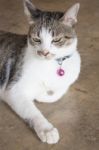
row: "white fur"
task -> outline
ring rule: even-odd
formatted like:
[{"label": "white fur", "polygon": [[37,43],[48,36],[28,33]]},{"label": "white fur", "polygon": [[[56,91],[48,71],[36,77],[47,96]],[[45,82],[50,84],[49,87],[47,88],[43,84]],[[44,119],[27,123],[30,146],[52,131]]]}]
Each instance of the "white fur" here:
[{"label": "white fur", "polygon": [[[80,57],[76,49],[77,42],[76,38],[71,45],[66,47],[62,47],[58,49],[52,44],[51,43],[52,38],[50,33],[47,30],[43,29],[41,33],[42,42],[41,49],[43,50],[47,49],[50,52],[55,54],[55,56],[53,59],[49,60],[43,59],[45,58],[41,58],[35,53],[39,50],[39,46],[34,50],[32,46],[31,46],[28,41],[28,46],[26,49],[26,53],[24,61],[24,67],[23,65],[22,75],[21,79],[8,90],[5,90],[3,94],[3,98],[12,108],[19,116],[30,121],[31,126],[34,127],[35,130],[39,138],[44,142],[46,142],[50,144],[59,142],[59,135],[58,130],[54,128],[52,124],[50,124],[36,107],[33,102],[36,98],[37,101],[44,102],[54,102],[60,99],[66,92],[69,87],[78,77],[80,70]],[[72,54],[72,57],[67,59],[63,62],[62,67],[65,71],[65,75],[61,77],[56,74],[57,70],[59,67],[58,62],[57,64],[56,58],[65,56],[71,54]],[[46,91],[51,90],[55,93],[52,95],[48,95]]]}]

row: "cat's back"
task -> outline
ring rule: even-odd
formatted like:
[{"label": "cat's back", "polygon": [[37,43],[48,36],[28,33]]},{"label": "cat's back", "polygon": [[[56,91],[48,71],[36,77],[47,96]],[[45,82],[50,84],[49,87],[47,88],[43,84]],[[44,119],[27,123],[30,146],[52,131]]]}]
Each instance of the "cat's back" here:
[{"label": "cat's back", "polygon": [[26,45],[27,36],[25,35],[18,34],[4,31],[0,31],[0,53],[3,49],[5,51],[6,50],[7,51],[12,49],[10,48],[14,48],[14,51],[17,49],[24,47],[25,43]]},{"label": "cat's back", "polygon": [[27,36],[25,35],[21,35],[14,33],[4,31],[0,31],[0,64],[1,64],[11,57],[16,57],[16,55],[20,55],[21,52],[22,54],[22,50],[25,46],[27,41]]},{"label": "cat's back", "polygon": [[24,48],[25,48],[27,41],[27,36],[25,35],[21,35],[13,33],[2,31],[0,31],[0,86],[4,84],[6,80],[7,72],[10,72],[12,70],[13,73],[10,76],[12,77],[8,77],[12,79],[15,74],[16,74],[16,70],[19,70],[17,69],[16,69],[20,62],[22,62],[23,57],[25,52]]}]

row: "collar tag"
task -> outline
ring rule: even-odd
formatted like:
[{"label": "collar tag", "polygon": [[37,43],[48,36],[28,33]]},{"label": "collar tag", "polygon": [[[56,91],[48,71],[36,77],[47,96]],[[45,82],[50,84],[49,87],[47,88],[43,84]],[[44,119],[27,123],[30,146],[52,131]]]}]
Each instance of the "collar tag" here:
[{"label": "collar tag", "polygon": [[57,68],[57,75],[61,77],[65,75],[65,73],[64,69],[61,68],[63,61],[71,57],[73,54],[66,56],[56,59],[56,60],[58,63],[60,67],[59,68],[58,70]]},{"label": "collar tag", "polygon": [[56,60],[61,67],[63,61],[71,57],[73,54],[70,55],[58,58]]}]

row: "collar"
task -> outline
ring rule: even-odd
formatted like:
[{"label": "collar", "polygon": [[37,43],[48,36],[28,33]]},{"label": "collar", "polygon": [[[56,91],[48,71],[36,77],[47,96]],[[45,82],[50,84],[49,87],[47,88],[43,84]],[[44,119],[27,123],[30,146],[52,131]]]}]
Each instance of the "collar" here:
[{"label": "collar", "polygon": [[62,57],[56,59],[56,60],[60,66],[61,64],[62,66],[63,61],[65,61],[67,59],[72,57],[74,55],[72,54]]}]

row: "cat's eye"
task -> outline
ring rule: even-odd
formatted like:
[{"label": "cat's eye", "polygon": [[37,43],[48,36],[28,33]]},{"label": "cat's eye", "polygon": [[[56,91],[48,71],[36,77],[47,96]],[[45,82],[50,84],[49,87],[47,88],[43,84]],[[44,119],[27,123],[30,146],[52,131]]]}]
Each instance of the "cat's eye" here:
[{"label": "cat's eye", "polygon": [[53,43],[57,43],[61,41],[62,38],[56,38],[52,40]]},{"label": "cat's eye", "polygon": [[69,39],[73,38],[69,36],[65,36],[65,39],[69,40]]},{"label": "cat's eye", "polygon": [[41,40],[38,38],[32,38],[34,42],[41,43]]}]

